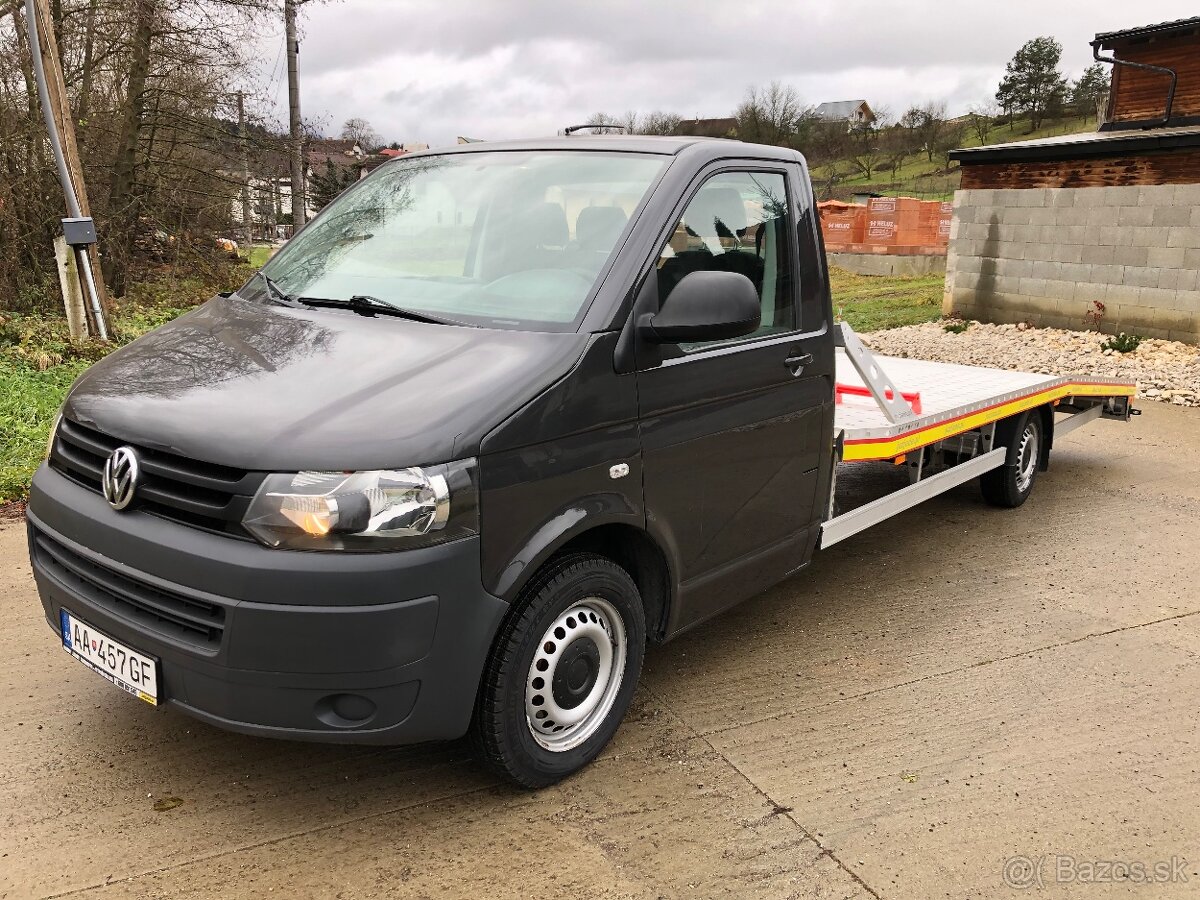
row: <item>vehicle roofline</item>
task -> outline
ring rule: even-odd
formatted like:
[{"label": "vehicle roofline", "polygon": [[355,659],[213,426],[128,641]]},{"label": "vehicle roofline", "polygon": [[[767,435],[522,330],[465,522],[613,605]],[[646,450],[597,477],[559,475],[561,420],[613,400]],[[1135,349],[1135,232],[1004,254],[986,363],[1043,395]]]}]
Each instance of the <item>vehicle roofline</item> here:
[{"label": "vehicle roofline", "polygon": [[418,151],[389,160],[377,168],[383,168],[400,161],[441,156],[487,152],[517,152],[541,150],[634,153],[675,157],[686,156],[699,158],[703,161],[730,157],[755,158],[782,161],[803,161],[802,154],[789,148],[743,142],[735,139],[693,136],[591,135],[566,136],[477,142]]}]

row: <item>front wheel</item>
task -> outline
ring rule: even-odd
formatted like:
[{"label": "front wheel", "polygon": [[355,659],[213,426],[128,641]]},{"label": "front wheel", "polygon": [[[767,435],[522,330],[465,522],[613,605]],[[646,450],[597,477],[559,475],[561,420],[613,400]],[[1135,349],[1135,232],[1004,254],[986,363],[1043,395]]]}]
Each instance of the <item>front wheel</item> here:
[{"label": "front wheel", "polygon": [[1007,453],[1004,465],[980,476],[981,489],[985,500],[992,505],[1009,508],[1014,508],[1023,504],[1032,491],[1041,459],[1043,442],[1041,414],[1036,409],[1000,423],[997,427],[997,442],[1007,446]]},{"label": "front wheel", "polygon": [[490,651],[472,723],[472,739],[480,757],[493,771],[527,788],[547,786],[578,770],[598,756],[615,733],[631,701],[641,669],[645,645],[644,613],[638,588],[625,570],[602,556],[580,553],[560,557],[530,581]]}]

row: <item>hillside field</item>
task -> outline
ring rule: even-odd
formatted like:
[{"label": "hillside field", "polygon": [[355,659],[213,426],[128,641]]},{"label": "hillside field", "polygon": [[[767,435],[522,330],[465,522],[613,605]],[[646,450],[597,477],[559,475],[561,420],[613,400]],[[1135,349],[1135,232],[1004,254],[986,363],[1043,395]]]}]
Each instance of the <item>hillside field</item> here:
[{"label": "hillside field", "polygon": [[[891,169],[882,166],[875,169],[870,180],[861,174],[846,174],[855,168],[849,159],[839,160],[832,164],[813,167],[812,176],[818,198],[846,200],[856,191],[870,191],[891,196],[912,196],[924,199],[949,200],[959,185],[958,163],[952,163],[947,170],[945,158],[935,154],[932,164],[923,152],[906,159],[893,180]],[[1093,130],[1096,123],[1094,118],[1069,117],[1048,122],[1035,131],[1030,129],[1028,120],[1017,119],[1012,125],[995,125],[988,136],[987,144],[1000,144]],[[977,135],[968,129],[959,143],[962,148],[981,146]],[[830,174],[835,171],[839,174],[835,184],[830,185]]]}]

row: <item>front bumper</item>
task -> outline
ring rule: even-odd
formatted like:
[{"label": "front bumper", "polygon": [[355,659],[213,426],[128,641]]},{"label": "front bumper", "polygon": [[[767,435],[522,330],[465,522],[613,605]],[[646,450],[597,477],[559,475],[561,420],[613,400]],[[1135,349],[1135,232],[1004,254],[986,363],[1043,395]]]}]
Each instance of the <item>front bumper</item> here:
[{"label": "front bumper", "polygon": [[116,512],[99,496],[43,465],[34,476],[27,516],[31,562],[47,620],[56,632],[62,607],[119,641],[160,659],[160,701],[217,726],[256,735],[315,741],[398,744],[460,737],[467,730],[486,654],[508,605],[482,589],[478,537],[406,552],[366,554],[281,551],[168,522],[138,511]]}]

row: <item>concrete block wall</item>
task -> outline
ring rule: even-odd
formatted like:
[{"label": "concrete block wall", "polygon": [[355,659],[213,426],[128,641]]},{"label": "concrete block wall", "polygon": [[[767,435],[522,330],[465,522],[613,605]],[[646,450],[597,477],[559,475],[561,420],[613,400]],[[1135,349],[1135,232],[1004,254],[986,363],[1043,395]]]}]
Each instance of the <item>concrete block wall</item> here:
[{"label": "concrete block wall", "polygon": [[1101,329],[1200,343],[1200,184],[1114,187],[958,190],[948,252],[944,312],[966,318],[995,322],[1030,322],[1039,326],[1081,329],[1094,300],[1106,306]]},{"label": "concrete block wall", "polygon": [[944,273],[946,269],[946,257],[942,255],[920,254],[893,254],[859,253],[830,251],[826,253],[830,265],[839,267],[856,274],[874,276],[912,276]]}]

